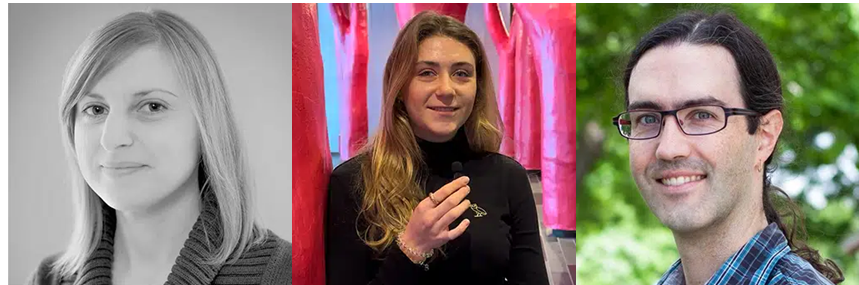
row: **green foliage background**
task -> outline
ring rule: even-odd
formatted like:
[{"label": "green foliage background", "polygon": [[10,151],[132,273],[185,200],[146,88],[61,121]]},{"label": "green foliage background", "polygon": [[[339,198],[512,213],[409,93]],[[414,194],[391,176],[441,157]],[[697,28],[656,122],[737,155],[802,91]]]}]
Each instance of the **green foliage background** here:
[{"label": "green foliage background", "polygon": [[[577,4],[577,10],[577,158],[583,160],[576,171],[582,171],[577,188],[577,279],[583,284],[653,284],[678,257],[672,235],[652,214],[639,194],[629,172],[627,143],[610,123],[610,118],[624,109],[622,87],[619,83],[626,58],[640,38],[658,24],[681,12],[691,10],[717,11],[726,9],[734,13],[763,39],[776,59],[781,76],[787,107],[785,114],[786,128],[781,139],[778,176],[792,176],[807,182],[793,197],[803,208],[811,245],[840,266],[846,277],[844,284],[859,285],[859,254],[847,255],[839,245],[849,236],[859,234],[859,185],[854,172],[857,166],[856,143],[859,137],[859,4],[737,4],[733,5],[645,4]],[[814,207],[813,196],[824,197],[825,206]],[[832,138],[832,143],[821,145],[815,141],[824,137]]]}]

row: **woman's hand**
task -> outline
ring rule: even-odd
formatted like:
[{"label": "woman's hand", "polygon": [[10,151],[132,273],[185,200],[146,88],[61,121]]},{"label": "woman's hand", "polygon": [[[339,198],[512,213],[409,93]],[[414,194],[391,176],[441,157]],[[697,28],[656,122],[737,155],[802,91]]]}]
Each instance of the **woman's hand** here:
[{"label": "woman's hand", "polygon": [[[449,231],[449,225],[465,211],[470,207],[470,200],[463,200],[470,191],[468,184],[470,178],[463,176],[445,185],[420,202],[414,210],[404,232],[401,237],[403,245],[420,253],[427,253],[460,236],[471,223],[468,219],[463,220],[455,229]],[[400,248],[412,261],[417,263],[423,260],[423,256],[415,256],[408,249]]]}]

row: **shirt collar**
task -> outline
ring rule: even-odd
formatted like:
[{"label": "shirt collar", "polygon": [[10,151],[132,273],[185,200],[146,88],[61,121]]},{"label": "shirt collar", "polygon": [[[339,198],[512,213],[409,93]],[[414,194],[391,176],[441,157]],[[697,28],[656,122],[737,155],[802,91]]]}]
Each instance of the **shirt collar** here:
[{"label": "shirt collar", "polygon": [[[738,251],[726,260],[708,281],[706,285],[723,284],[728,280],[751,280],[750,284],[756,284],[763,279],[768,278],[776,263],[786,254],[790,251],[785,236],[775,223],[770,223],[766,228],[759,232]],[[686,285],[681,260],[677,260],[662,276],[656,285]]]}]

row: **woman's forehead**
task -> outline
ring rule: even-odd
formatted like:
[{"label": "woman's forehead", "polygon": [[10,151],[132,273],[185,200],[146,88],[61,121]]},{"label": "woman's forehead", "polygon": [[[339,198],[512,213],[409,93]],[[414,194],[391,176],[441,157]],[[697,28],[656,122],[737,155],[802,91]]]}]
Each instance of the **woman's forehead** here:
[{"label": "woman's forehead", "polygon": [[183,91],[181,83],[171,58],[168,53],[155,46],[145,46],[133,52],[119,62],[104,74],[87,93],[99,95],[105,97],[117,95],[130,95],[139,93],[143,90],[163,90],[173,94],[179,94]]},{"label": "woman's forehead", "polygon": [[475,58],[470,48],[466,45],[452,38],[444,36],[433,36],[423,40],[419,46],[418,53],[418,62],[425,61],[436,62],[443,65],[451,65],[457,62],[467,62],[473,65],[475,62]]}]

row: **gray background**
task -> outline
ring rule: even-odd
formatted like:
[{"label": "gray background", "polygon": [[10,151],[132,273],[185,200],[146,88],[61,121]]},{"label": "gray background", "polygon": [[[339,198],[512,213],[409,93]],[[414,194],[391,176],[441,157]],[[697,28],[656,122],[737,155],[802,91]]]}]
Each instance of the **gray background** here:
[{"label": "gray background", "polygon": [[212,47],[221,66],[247,152],[251,175],[256,191],[257,211],[265,225],[287,241],[292,238],[291,154],[291,4],[242,5],[212,4],[203,5],[125,4],[9,4],[9,256],[9,284],[22,284],[44,257],[63,250],[71,233],[72,224],[71,193],[61,138],[58,111],[58,101],[63,74],[68,61],[89,33],[121,14],[153,7],[173,12],[184,18],[202,32]]}]

